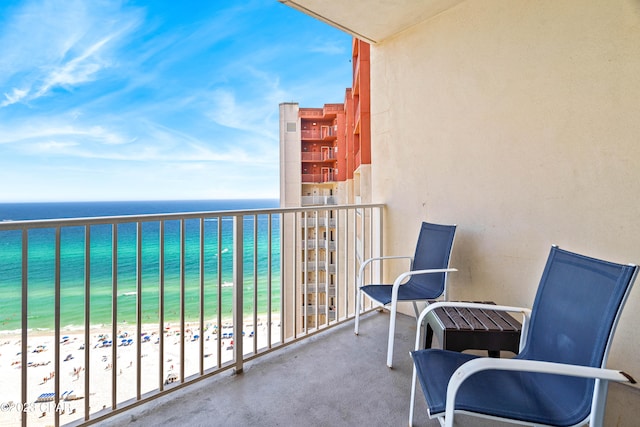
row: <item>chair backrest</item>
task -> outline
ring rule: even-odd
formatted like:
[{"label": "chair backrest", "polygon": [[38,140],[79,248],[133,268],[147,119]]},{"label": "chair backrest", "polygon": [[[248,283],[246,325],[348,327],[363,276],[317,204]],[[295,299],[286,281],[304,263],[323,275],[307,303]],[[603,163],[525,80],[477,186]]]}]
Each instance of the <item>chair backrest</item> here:
[{"label": "chair backrest", "polygon": [[[448,268],[454,240],[456,225],[442,225],[423,222],[420,230],[413,261],[412,270],[437,269]],[[445,288],[446,282],[446,273],[438,273],[436,274],[427,274],[412,276],[407,284],[417,287],[428,294],[434,295],[429,298],[436,298],[442,294]]]},{"label": "chair backrest", "polygon": [[637,272],[636,266],[611,263],[562,250],[554,246],[551,251],[542,276],[532,309],[531,319],[526,344],[518,358],[548,361],[596,367],[604,367],[615,328],[620,314]]}]

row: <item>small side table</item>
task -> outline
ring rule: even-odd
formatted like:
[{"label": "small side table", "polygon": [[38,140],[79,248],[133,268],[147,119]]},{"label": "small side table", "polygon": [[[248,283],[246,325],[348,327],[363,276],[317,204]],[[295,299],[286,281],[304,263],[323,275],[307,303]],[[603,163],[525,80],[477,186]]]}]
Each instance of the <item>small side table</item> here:
[{"label": "small side table", "polygon": [[[510,351],[517,354],[519,350],[520,337],[522,325],[508,313],[499,311],[450,307],[441,307],[434,310],[427,315],[426,348],[430,348],[435,334],[443,349],[455,351],[462,351],[471,349],[478,350],[487,350],[490,357],[500,357],[500,350]],[[496,304],[493,302],[480,302],[486,304]],[[437,301],[428,301],[432,303]]]}]

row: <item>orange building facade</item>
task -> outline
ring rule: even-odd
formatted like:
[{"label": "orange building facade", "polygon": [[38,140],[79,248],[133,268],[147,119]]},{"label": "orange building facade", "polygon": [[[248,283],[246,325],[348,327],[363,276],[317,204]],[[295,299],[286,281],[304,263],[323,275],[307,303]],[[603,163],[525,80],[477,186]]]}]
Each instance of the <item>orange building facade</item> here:
[{"label": "orange building facade", "polygon": [[370,174],[371,154],[369,45],[354,38],[352,53],[353,83],[351,88],[346,89],[344,102],[327,104],[322,107],[302,108],[296,103],[280,103],[280,194],[281,206],[286,207],[357,203],[361,201],[370,201],[369,179],[362,176]]},{"label": "orange building facade", "polygon": [[[371,156],[369,47],[367,43],[354,39],[352,47],[353,86],[345,90],[344,103],[327,103],[322,107],[302,108],[296,103],[280,103],[280,203],[281,207],[322,206],[371,202]],[[328,260],[319,268],[318,273],[307,272],[301,264],[299,277],[283,278],[298,282],[301,308],[300,327],[315,328],[332,319],[335,294],[336,269],[332,261],[335,257],[334,250],[335,223],[330,217],[315,218],[311,212],[306,221],[301,221],[300,240],[295,245],[291,242],[284,242],[283,252],[284,256],[294,250],[303,255],[298,258],[310,262],[317,259]]]}]

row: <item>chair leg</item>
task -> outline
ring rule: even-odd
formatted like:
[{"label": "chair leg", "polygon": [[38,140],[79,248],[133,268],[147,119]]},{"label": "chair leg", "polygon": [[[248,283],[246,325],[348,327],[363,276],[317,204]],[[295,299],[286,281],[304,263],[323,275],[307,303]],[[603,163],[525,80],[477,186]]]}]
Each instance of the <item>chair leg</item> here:
[{"label": "chair leg", "polygon": [[417,302],[416,301],[412,301],[412,304],[413,306],[416,319],[416,321],[419,317],[420,313],[420,311],[417,306]]},{"label": "chair leg", "polygon": [[411,393],[409,421],[409,426],[413,426],[413,420],[415,405],[416,386],[417,380],[417,374],[415,366],[413,366],[412,382]]},{"label": "chair leg", "polygon": [[387,367],[392,368],[393,352],[394,344],[395,328],[395,324],[397,308],[397,301],[392,301],[391,305],[389,333],[388,342]]},{"label": "chair leg", "polygon": [[603,427],[606,400],[608,389],[608,381],[599,379],[595,379],[594,394],[592,400],[592,406],[589,425],[591,427]]},{"label": "chair leg", "polygon": [[360,304],[361,297],[361,293],[363,293],[359,290],[357,290],[356,293],[355,317],[355,323],[354,332],[357,336],[359,333],[359,321],[361,306],[360,308],[361,302]]}]

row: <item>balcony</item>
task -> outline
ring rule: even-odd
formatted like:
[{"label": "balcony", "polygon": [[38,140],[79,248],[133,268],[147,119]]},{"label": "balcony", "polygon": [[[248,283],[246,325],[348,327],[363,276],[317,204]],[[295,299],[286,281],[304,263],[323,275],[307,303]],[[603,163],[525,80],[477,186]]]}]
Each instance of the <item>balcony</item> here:
[{"label": "balcony", "polygon": [[334,228],[336,225],[336,220],[333,218],[325,218],[321,217],[316,221],[316,218],[305,218],[303,223],[303,227],[304,226],[308,228],[312,228],[316,227],[316,223],[318,227],[322,227],[322,228],[326,227],[327,223],[328,223],[330,228]]},{"label": "balcony", "polygon": [[[152,400],[167,403],[175,400],[173,392],[186,392],[196,381],[224,377],[225,372],[243,373],[245,364],[286,348],[331,328],[352,324],[357,260],[380,252],[382,205],[353,205],[345,206],[238,211],[11,222],[0,223],[0,284],[4,288],[3,322],[17,322],[18,327],[5,344],[17,347],[16,353],[3,346],[0,365],[11,366],[1,400],[8,402],[25,402],[27,411],[1,411],[0,425],[75,425],[105,422],[121,411],[126,418],[130,408]],[[327,263],[304,262],[303,253],[296,249],[302,227],[308,217],[331,218],[337,226],[334,235],[335,257],[329,267],[338,273],[331,288],[335,290],[330,315],[318,318],[312,326],[302,319],[305,309],[298,304],[304,295],[298,280],[303,265],[307,274],[317,275]],[[326,306],[313,307],[314,311],[328,311]]]},{"label": "balcony", "polygon": [[303,162],[306,161],[322,161],[323,159],[323,154],[320,152],[302,152],[301,155],[301,159]]},{"label": "balcony", "polygon": [[[308,294],[321,294],[327,292],[327,286],[326,281],[320,279],[316,285],[315,280],[311,280],[306,283],[302,283],[302,292],[306,292]],[[336,296],[336,287],[333,285],[329,285],[329,296]]]},{"label": "balcony", "polygon": [[303,266],[304,271],[325,272],[332,273],[330,274],[335,274],[336,270],[336,264],[329,264],[324,261],[307,261]]},{"label": "balcony", "polygon": [[317,240],[313,239],[308,239],[307,242],[306,248],[309,250],[322,249],[327,249],[332,251],[336,249],[336,247],[335,242],[331,241],[327,241],[326,239],[319,239]]},{"label": "balcony", "polygon": [[337,137],[336,127],[337,126],[334,125],[330,126],[322,126],[321,129],[322,139],[330,141],[331,140],[335,140]]},{"label": "balcony", "polygon": [[324,172],[326,173],[314,174],[307,174],[305,173],[301,174],[301,183],[325,183],[334,182],[336,177],[333,172]]},{"label": "balcony", "polygon": [[[382,205],[355,205],[347,206],[305,208],[0,223],[0,264],[4,280],[18,273],[21,328],[10,342],[3,342],[2,356],[13,360],[2,391],[4,403],[26,402],[26,413],[8,409],[0,413],[0,425],[177,425],[403,425],[407,422],[412,364],[407,354],[414,344],[415,320],[399,315],[395,343],[396,361],[391,371],[384,363],[389,315],[366,308],[359,337],[353,335],[355,260],[379,254]],[[337,221],[338,274],[330,289],[335,299],[328,313],[326,305],[299,306],[305,295],[293,278],[299,277],[300,256],[283,242],[297,242],[304,217],[325,215]],[[127,282],[119,273],[130,264],[149,262],[147,247],[158,253],[160,272],[174,268],[170,248],[178,240],[180,313],[176,321],[164,309],[154,313],[157,333],[141,333],[153,329],[146,303],[149,293],[142,275],[135,296],[124,290]],[[53,342],[47,350],[37,344],[42,337],[32,327],[32,320],[44,314],[28,310],[38,293],[30,273],[42,260],[53,268],[53,284],[47,291],[51,300]],[[99,316],[94,298],[101,295],[93,285],[99,275],[94,257],[109,263],[115,274],[107,297],[111,302],[112,324],[97,326],[91,321]],[[169,308],[173,284],[171,274],[158,274],[158,305]],[[76,306],[66,276],[76,271],[83,278],[78,286],[87,292]],[[46,261],[36,249],[42,233],[51,233],[54,257]],[[195,319],[188,307],[193,269],[199,273],[195,285],[201,296]],[[437,421],[428,420],[423,400],[418,398],[415,422],[421,426],[438,426]],[[220,295],[219,310],[208,310],[217,304],[207,294],[211,287],[221,294],[228,291],[233,297],[230,307]],[[224,282],[224,268],[212,271],[204,258],[234,269],[231,282]],[[68,330],[65,323],[69,310],[84,320],[79,329]],[[130,298],[136,304],[135,321],[121,322],[126,318],[125,301]],[[460,425],[497,426],[493,421],[484,422],[459,417]],[[18,266],[12,259],[9,242],[21,244]],[[129,226],[136,232],[134,251],[124,241]],[[95,328],[121,335],[117,340],[107,340],[97,334]],[[4,292],[3,315],[10,311],[13,294]],[[260,307],[260,291],[268,294],[266,314]],[[620,399],[620,387],[611,386],[612,400]],[[107,253],[98,243],[106,236],[109,249]],[[259,269],[265,255],[271,268]],[[11,345],[20,346],[17,353],[7,353]],[[217,325],[206,325],[210,315]],[[40,372],[53,373],[47,381]],[[66,361],[67,354],[75,355],[74,361]],[[127,339],[122,330],[133,331]],[[233,249],[225,252],[228,241]]]},{"label": "balcony", "polygon": [[340,103],[336,103],[338,104],[325,104],[323,110],[325,118],[326,117],[335,117],[336,113],[343,111],[344,106]]},{"label": "balcony", "polygon": [[332,148],[330,146],[328,150],[323,150],[322,155],[322,161],[331,161],[336,159],[336,157]]},{"label": "balcony", "polygon": [[304,162],[314,162],[331,161],[335,160],[334,147],[321,146],[321,152],[307,152],[305,151],[301,152],[301,160]]},{"label": "balcony", "polygon": [[308,130],[305,129],[301,130],[301,138],[304,140],[320,140],[322,139],[322,135],[320,131],[321,130]]},{"label": "balcony", "polygon": [[301,196],[301,206],[315,206],[336,205],[337,203],[337,199],[333,196]]}]

